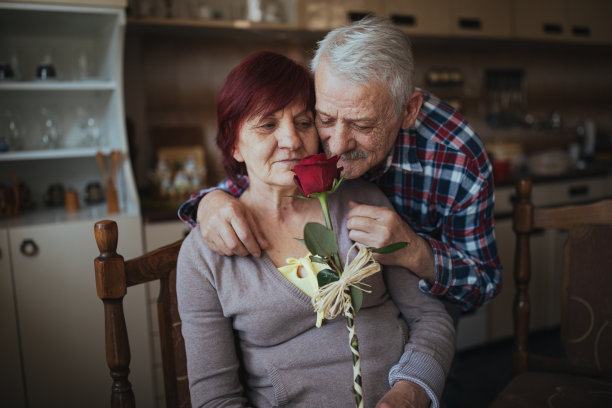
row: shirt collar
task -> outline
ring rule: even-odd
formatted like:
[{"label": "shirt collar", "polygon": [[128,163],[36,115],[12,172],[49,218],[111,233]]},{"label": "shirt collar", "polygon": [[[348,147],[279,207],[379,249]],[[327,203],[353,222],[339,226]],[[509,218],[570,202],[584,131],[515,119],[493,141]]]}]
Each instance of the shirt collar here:
[{"label": "shirt collar", "polygon": [[414,125],[407,129],[400,129],[396,141],[387,155],[384,161],[384,166],[377,168],[366,173],[366,179],[373,180],[379,178],[386,173],[392,168],[396,168],[401,169],[407,172],[417,173],[421,173],[423,169],[417,153],[417,141],[416,128],[421,121],[418,117]]}]

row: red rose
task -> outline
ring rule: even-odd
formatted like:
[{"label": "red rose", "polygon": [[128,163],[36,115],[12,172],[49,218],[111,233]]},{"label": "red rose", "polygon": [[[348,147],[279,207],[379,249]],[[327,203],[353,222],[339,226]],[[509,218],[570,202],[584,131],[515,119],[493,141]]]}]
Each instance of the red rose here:
[{"label": "red rose", "polygon": [[303,158],[298,165],[294,166],[294,180],[304,196],[308,197],[311,193],[319,193],[328,191],[332,188],[334,179],[340,179],[342,167],[337,168],[337,163],[340,156],[334,156],[327,159],[324,153],[321,153]]}]

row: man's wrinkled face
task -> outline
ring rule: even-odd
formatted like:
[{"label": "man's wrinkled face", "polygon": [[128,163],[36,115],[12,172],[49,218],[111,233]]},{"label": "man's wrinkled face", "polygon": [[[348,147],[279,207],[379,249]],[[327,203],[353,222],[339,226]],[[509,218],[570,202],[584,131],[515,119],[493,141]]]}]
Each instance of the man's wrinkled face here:
[{"label": "man's wrinkled face", "polygon": [[393,104],[388,91],[382,84],[376,81],[361,85],[357,85],[335,74],[328,69],[325,62],[321,61],[315,72],[316,110],[315,124],[327,156],[338,155],[342,156],[338,165],[343,167],[345,177],[350,178],[360,177],[369,170],[382,164],[397,138],[400,127],[408,125],[405,111],[396,117]]}]

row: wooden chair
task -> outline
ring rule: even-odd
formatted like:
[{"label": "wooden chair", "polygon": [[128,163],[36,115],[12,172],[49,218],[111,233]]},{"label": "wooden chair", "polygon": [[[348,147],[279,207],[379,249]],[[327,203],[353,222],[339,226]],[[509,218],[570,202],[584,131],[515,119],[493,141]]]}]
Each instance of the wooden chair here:
[{"label": "wooden chair", "polygon": [[158,280],[160,284],[160,292],[158,300],[158,316],[166,402],[167,407],[191,407],[188,384],[184,341],[182,335],[176,300],[176,263],[182,241],[178,241],[133,259],[126,261],[117,253],[118,229],[115,221],[98,221],[94,228],[95,238],[101,255],[94,260],[97,295],[104,302],[106,358],[112,380],[111,395],[111,407],[135,407],[134,395],[129,378],[130,351],[128,337],[122,302],[128,287]]},{"label": "wooden chair", "polygon": [[[514,205],[514,230],[516,234],[516,244],[514,278],[516,285],[514,305],[514,345],[512,359],[512,380],[492,404],[493,408],[516,407],[600,407],[612,407],[612,199],[601,200],[597,203],[549,208],[537,208],[530,202],[531,180],[524,179],[517,183],[517,199]],[[531,273],[538,274],[537,270],[531,271],[530,236],[535,230],[556,229],[570,231],[564,249],[562,295],[561,340],[565,354],[562,359],[529,354],[528,343],[530,308],[528,289]]]}]

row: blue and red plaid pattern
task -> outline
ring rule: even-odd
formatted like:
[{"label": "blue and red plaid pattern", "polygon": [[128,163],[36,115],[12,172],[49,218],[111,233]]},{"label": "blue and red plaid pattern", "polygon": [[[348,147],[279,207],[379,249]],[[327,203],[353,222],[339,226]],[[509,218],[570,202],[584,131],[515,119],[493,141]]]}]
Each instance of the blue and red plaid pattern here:
[{"label": "blue and red plaid pattern", "polygon": [[[481,141],[462,116],[453,108],[426,92],[422,91],[424,96],[423,104],[413,127],[401,130],[394,146],[387,157],[385,167],[374,173],[363,175],[378,185],[387,196],[397,211],[416,232],[430,243],[434,253],[436,269],[436,280],[433,284],[420,280],[420,289],[424,292],[443,296],[459,304],[466,311],[486,303],[498,294],[502,286],[502,269],[494,233],[494,189],[491,165]],[[206,189],[193,194],[179,209],[179,218],[193,226],[197,225],[194,220],[200,198],[213,189]],[[216,186],[238,197],[248,185],[248,177],[242,177],[237,184],[226,179]]]}]

